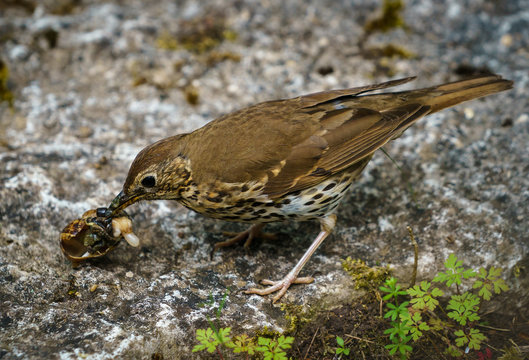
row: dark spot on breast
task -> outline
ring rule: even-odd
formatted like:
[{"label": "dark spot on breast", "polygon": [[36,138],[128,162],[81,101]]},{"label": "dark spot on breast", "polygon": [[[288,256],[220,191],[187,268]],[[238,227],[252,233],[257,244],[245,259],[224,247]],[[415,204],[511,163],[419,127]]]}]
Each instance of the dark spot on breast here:
[{"label": "dark spot on breast", "polygon": [[284,200],[283,200],[282,204],[290,204],[291,202],[291,200],[290,199],[286,199]]},{"label": "dark spot on breast", "polygon": [[321,198],[322,196],[323,198],[323,194],[321,193],[319,193],[315,195],[314,194],[313,199],[314,199],[316,200]]},{"label": "dark spot on breast", "polygon": [[313,204],[316,202],[313,200],[311,200],[307,202],[303,205],[308,206]]},{"label": "dark spot on breast", "polygon": [[254,207],[260,207],[264,204],[261,202],[256,201],[252,203],[251,206]]},{"label": "dark spot on breast", "polygon": [[243,200],[238,200],[235,204],[236,207],[241,207],[245,205],[246,205],[247,201],[246,203],[246,200],[242,199]]},{"label": "dark spot on breast", "polygon": [[241,191],[242,192],[246,192],[250,189],[249,188],[245,183],[241,188],[240,192]]},{"label": "dark spot on breast", "polygon": [[214,198],[208,197],[206,197],[206,201],[207,200],[211,202],[219,203],[222,202],[223,198],[223,197],[219,195],[220,196],[212,197]]},{"label": "dark spot on breast", "polygon": [[334,198],[331,197],[329,197],[325,199],[320,202],[320,204],[325,204],[329,202]]},{"label": "dark spot on breast", "polygon": [[269,202],[264,205],[267,207],[272,207],[276,204],[273,202]]},{"label": "dark spot on breast", "polygon": [[237,220],[241,218],[238,216],[230,215],[228,216],[223,216],[222,218],[226,220]]},{"label": "dark spot on breast", "polygon": [[273,217],[280,219],[284,219],[284,216],[282,214],[276,213],[270,213],[270,216]]},{"label": "dark spot on breast", "polygon": [[253,215],[258,215],[266,213],[268,211],[265,209],[261,209],[259,210],[258,210],[254,212],[253,211]]},{"label": "dark spot on breast", "polygon": [[319,211],[321,209],[319,208],[316,208],[312,209],[307,212],[312,213]]},{"label": "dark spot on breast", "polygon": [[276,208],[280,208],[284,205],[281,203],[275,203],[274,206]]},{"label": "dark spot on breast", "polygon": [[198,195],[201,193],[197,190],[195,190],[194,193],[194,195]]},{"label": "dark spot on breast", "polygon": [[239,210],[233,213],[236,215],[241,215],[246,213],[248,212],[244,209],[240,209],[242,210]]},{"label": "dark spot on breast", "polygon": [[289,194],[291,196],[295,197],[300,195],[301,191],[302,190],[297,190],[299,191],[295,191]]},{"label": "dark spot on breast", "polygon": [[323,189],[323,191],[327,191],[335,187],[336,185],[336,183],[332,183],[328,185]]},{"label": "dark spot on breast", "polygon": [[296,218],[299,216],[296,214],[289,214],[288,217],[291,218]]}]

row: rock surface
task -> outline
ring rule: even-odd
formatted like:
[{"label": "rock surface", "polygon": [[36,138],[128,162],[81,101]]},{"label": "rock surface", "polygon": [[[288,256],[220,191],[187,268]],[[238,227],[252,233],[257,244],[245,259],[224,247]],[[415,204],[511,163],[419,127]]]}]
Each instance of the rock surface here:
[{"label": "rock surface", "polygon": [[[281,332],[289,327],[282,311],[265,297],[243,295],[239,290],[264,278],[281,278],[296,262],[319,231],[315,223],[292,223],[271,225],[268,230],[279,233],[278,241],[256,241],[247,254],[241,246],[226,249],[208,257],[212,244],[223,239],[221,231],[240,230],[241,226],[206,219],[170,202],[142,203],[129,210],[142,245],[137,249],[122,244],[105,258],[72,269],[58,247],[59,233],[66,224],[89,209],[107,205],[120,189],[131,161],[140,149],[162,137],[195,129],[222,114],[256,102],[334,88],[357,86],[394,77],[419,76],[411,86],[420,87],[457,79],[461,73],[488,70],[515,81],[514,90],[468,103],[426,118],[385,148],[403,169],[402,173],[381,153],[377,154],[359,182],[342,203],[335,232],[321,247],[302,272],[317,277],[312,285],[292,287],[282,302],[327,309],[344,304],[356,296],[353,285],[339,263],[349,255],[373,263],[391,264],[399,277],[408,279],[414,255],[405,226],[412,226],[420,247],[419,277],[430,278],[453,251],[471,267],[500,266],[513,294],[501,304],[502,313],[528,318],[529,219],[529,98],[529,11],[522,0],[505,2],[485,1],[408,1],[402,13],[406,27],[366,35],[363,25],[380,11],[378,1],[215,1],[204,4],[192,1],[68,1],[10,2],[0,6],[0,58],[10,72],[7,87],[14,97],[12,108],[6,100],[0,106],[0,359],[52,358],[71,359],[149,358],[156,353],[167,359],[192,358],[195,330],[207,327],[206,315],[214,316],[210,308],[201,306],[211,293],[217,301],[231,288],[221,321],[235,332],[253,334],[264,327]],[[391,58],[380,51],[390,43],[407,52]]]}]

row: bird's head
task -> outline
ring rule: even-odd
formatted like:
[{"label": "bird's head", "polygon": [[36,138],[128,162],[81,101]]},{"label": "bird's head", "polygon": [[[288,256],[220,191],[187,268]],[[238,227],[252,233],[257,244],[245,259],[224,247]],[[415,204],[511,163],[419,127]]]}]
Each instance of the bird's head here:
[{"label": "bird's head", "polygon": [[122,190],[111,203],[107,211],[107,215],[110,216],[141,200],[178,199],[183,184],[190,179],[190,175],[188,159],[182,153],[185,147],[184,134],[164,139],[146,147],[137,155],[130,168]]}]

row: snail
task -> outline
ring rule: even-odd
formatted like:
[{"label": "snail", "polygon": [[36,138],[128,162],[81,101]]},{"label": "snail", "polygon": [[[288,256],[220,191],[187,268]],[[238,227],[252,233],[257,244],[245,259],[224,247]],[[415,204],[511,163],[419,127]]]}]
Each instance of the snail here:
[{"label": "snail", "polygon": [[107,208],[99,208],[90,210],[84,213],[81,218],[76,219],[69,223],[63,230],[60,235],[60,243],[61,249],[65,255],[75,266],[81,262],[88,259],[102,257],[117,246],[123,237],[131,246],[137,247],[139,244],[139,238],[132,232],[132,222],[129,216],[123,211],[119,212],[116,216],[110,217],[104,216]]}]

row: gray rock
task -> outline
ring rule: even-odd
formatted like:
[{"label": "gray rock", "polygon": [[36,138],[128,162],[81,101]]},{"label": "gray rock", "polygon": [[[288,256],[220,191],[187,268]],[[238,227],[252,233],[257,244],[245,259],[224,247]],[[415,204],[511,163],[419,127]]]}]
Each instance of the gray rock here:
[{"label": "gray rock", "polygon": [[[170,202],[143,203],[129,209],[142,244],[138,249],[122,244],[106,257],[73,269],[60,252],[58,239],[63,226],[89,209],[107,205],[121,187],[132,159],[146,145],[168,135],[190,131],[227,112],[260,101],[418,74],[413,88],[456,79],[455,70],[487,68],[515,81],[514,90],[461,105],[423,120],[385,148],[403,168],[402,173],[382,153],[377,154],[358,183],[342,203],[335,232],[320,248],[302,272],[316,276],[314,284],[292,287],[282,301],[302,305],[306,309],[329,309],[345,304],[359,294],[339,263],[348,256],[391,265],[403,281],[409,280],[413,254],[405,226],[412,226],[420,246],[419,278],[429,278],[439,270],[449,253],[455,253],[471,267],[499,266],[512,289],[508,299],[491,305],[503,314],[528,316],[527,277],[529,238],[529,148],[529,106],[527,101],[529,30],[529,12],[522,1],[494,2],[469,1],[466,9],[457,1],[407,1],[403,16],[410,29],[374,34],[360,45],[365,20],[376,14],[378,1],[275,1],[261,2],[216,1],[210,3],[136,0],[125,2],[90,1],[64,16],[46,14],[43,10],[24,16],[17,10],[6,10],[0,23],[10,28],[10,47],[0,47],[0,57],[7,63],[15,96],[14,111],[0,103],[0,339],[0,357],[7,359],[59,358],[72,359],[149,358],[155,352],[167,359],[192,358],[196,329],[208,327],[206,315],[214,316],[210,308],[201,306],[211,294],[218,302],[228,287],[231,291],[220,321],[234,333],[252,336],[265,326],[281,333],[290,327],[279,307],[270,305],[269,299],[241,293],[248,283],[254,287],[259,279],[283,277],[302,255],[319,230],[315,223],[274,224],[268,230],[279,233],[278,242],[256,241],[248,254],[239,246],[208,255],[214,243],[223,239],[220,232],[244,227],[204,218]],[[223,41],[215,50],[241,55],[240,62],[224,61],[208,67],[206,56],[181,49],[173,51],[158,47],[157,38],[180,21],[210,14],[213,10],[225,17],[226,24],[238,37],[233,41]],[[365,50],[391,43],[416,54],[415,58],[367,58]],[[59,40],[54,48],[40,48],[34,37],[49,28],[58,32]],[[187,104],[183,89],[191,83],[199,91],[198,105]],[[27,49],[31,56],[17,55],[17,48]],[[317,70],[323,67],[333,68],[331,73]]]}]

